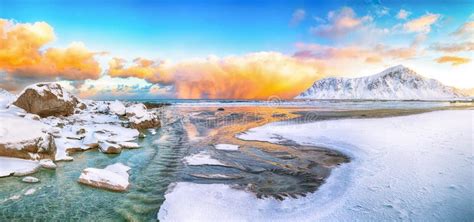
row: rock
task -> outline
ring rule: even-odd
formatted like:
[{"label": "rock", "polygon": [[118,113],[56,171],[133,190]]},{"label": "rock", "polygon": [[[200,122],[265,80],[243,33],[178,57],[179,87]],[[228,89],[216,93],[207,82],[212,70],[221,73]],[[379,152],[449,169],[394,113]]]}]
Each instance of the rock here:
[{"label": "rock", "polygon": [[28,113],[26,114],[25,114],[24,118],[32,120],[40,120],[40,116],[39,116],[35,114],[32,114]]},{"label": "rock", "polygon": [[130,125],[133,128],[141,130],[143,129],[156,128],[161,126],[160,120],[159,119],[155,112],[149,112],[143,104],[139,103],[140,104],[134,104],[126,108],[126,117],[129,119]]},{"label": "rock", "polygon": [[53,136],[48,132],[52,129],[47,125],[39,121],[15,116],[0,116],[0,156],[15,157],[25,159],[40,159],[47,158],[54,159],[56,151],[56,147]]},{"label": "rock", "polygon": [[38,178],[30,176],[26,176],[28,177],[24,177],[22,180],[22,182],[29,183],[37,183],[41,181],[38,179]]},{"label": "rock", "polygon": [[86,130],[83,128],[79,129],[76,133],[76,135],[82,135],[86,133]]},{"label": "rock", "polygon": [[77,104],[76,107],[81,110],[84,110],[88,107],[87,106],[85,103],[81,102]]},{"label": "rock", "polygon": [[40,166],[37,161],[29,160],[15,158],[5,157],[1,157],[0,155],[0,177],[15,176],[23,176],[28,175],[34,173],[40,169]]},{"label": "rock", "polygon": [[140,148],[140,145],[138,143],[134,142],[130,142],[124,141],[125,142],[120,142],[119,145],[123,148],[131,149]]},{"label": "rock", "polygon": [[122,149],[120,145],[107,142],[101,142],[99,143],[99,147],[101,151],[102,152],[108,154],[117,154],[121,153]]},{"label": "rock", "polygon": [[108,114],[110,110],[108,105],[104,102],[99,102],[101,103],[97,105],[96,108],[97,112],[100,113],[104,114]]},{"label": "rock", "polygon": [[117,164],[110,165],[103,169],[93,168],[88,168],[84,169],[79,178],[78,182],[84,184],[95,187],[100,188],[121,192],[126,191],[129,187],[129,183],[128,179],[129,177],[128,172],[131,168],[121,163],[115,163]]},{"label": "rock", "polygon": [[219,111],[223,111],[226,110],[222,107],[220,107],[216,110]]},{"label": "rock", "polygon": [[124,104],[123,106],[123,103],[117,100],[116,100],[109,105],[110,112],[120,116],[124,116],[126,113],[126,108]]},{"label": "rock", "polygon": [[26,196],[34,194],[36,191],[36,189],[35,188],[31,188],[27,190],[24,194]]},{"label": "rock", "polygon": [[27,87],[21,92],[16,100],[13,104],[23,109],[29,113],[37,114],[41,117],[56,116],[66,116],[74,114],[74,110],[78,102],[77,98],[71,95],[66,91],[57,83],[36,83],[38,84],[31,85]]},{"label": "rock", "polygon": [[48,169],[56,169],[57,167],[57,166],[52,160],[48,159],[41,159],[43,160],[39,160],[41,161],[39,162],[42,167]]}]

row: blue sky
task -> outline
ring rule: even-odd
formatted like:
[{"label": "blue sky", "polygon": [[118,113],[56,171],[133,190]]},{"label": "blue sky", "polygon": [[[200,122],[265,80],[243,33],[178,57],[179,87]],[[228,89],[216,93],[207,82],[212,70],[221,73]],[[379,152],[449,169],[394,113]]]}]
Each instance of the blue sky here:
[{"label": "blue sky", "polygon": [[[378,44],[391,49],[411,47],[416,37],[420,37],[418,52],[427,51],[433,44],[457,41],[449,35],[473,19],[474,5],[471,1],[326,1],[124,1],[68,1],[0,0],[0,17],[17,24],[32,24],[36,22],[44,22],[53,28],[56,39],[43,45],[40,51],[49,47],[65,48],[73,42],[82,42],[89,50],[107,52],[106,56],[96,58],[99,62],[105,76],[110,57],[118,57],[131,61],[136,58],[143,58],[158,60],[180,61],[195,58],[204,58],[213,55],[223,58],[230,56],[243,56],[250,53],[267,52],[277,52],[288,56],[292,56],[302,50],[295,45],[314,45],[340,48],[363,45],[368,48],[373,48]],[[465,76],[457,79],[447,78],[440,73],[431,73],[439,68],[428,66],[428,62],[442,56],[448,56],[441,52],[424,52],[406,60],[395,59],[391,62],[386,61],[377,67],[336,70],[332,73],[341,74],[348,72],[368,74],[396,63],[410,64],[421,71],[428,72],[430,76],[452,84],[469,88],[470,84],[460,84],[466,80]],[[331,25],[330,13],[351,18],[358,24],[348,30],[339,30],[337,26],[325,31],[325,25]],[[422,30],[407,31],[406,24],[413,20],[430,15],[436,15],[436,19]],[[450,66],[446,62],[440,70],[447,71],[455,68],[465,72],[470,71],[473,65],[469,64]],[[471,51],[467,50],[448,54],[470,60]],[[396,18],[402,9],[408,13],[405,19]],[[333,31],[338,32],[341,36],[332,37]],[[300,17],[295,23],[295,16],[299,10]],[[335,61],[329,61],[327,66],[334,65]],[[362,38],[360,32],[367,32]],[[463,40],[468,43],[473,40]],[[150,82],[150,78],[143,78]]]}]

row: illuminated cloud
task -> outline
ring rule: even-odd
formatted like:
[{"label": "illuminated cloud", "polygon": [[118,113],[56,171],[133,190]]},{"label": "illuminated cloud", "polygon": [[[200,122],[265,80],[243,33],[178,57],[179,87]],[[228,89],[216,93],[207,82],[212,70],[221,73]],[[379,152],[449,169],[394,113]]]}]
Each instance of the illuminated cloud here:
[{"label": "illuminated cloud", "polygon": [[292,16],[292,18],[290,22],[290,25],[293,26],[297,26],[300,22],[304,20],[306,14],[305,10],[301,9],[296,9],[298,10],[295,10]]},{"label": "illuminated cloud", "polygon": [[99,63],[95,60],[94,56],[101,53],[92,52],[85,47],[83,43],[77,42],[71,43],[68,47],[63,49],[55,48],[45,48],[46,45],[56,39],[52,26],[44,22],[26,23],[16,23],[10,20],[0,19],[0,69],[10,75],[24,77],[43,77],[47,78],[56,77],[73,80],[95,79],[99,77],[101,73]]},{"label": "illuminated cloud", "polygon": [[340,60],[344,59],[359,60],[369,63],[374,63],[381,62],[385,59],[408,59],[412,58],[416,56],[418,51],[415,47],[401,47],[397,48],[393,47],[389,47],[385,45],[379,44],[373,47],[356,45],[336,47],[316,44],[297,43],[295,47],[299,50],[294,54],[295,57],[304,58],[313,58],[327,60]]},{"label": "illuminated cloud", "polygon": [[206,59],[196,59],[173,63],[155,62],[151,64],[142,64],[136,61],[131,66],[125,66],[122,60],[116,59],[111,64],[109,75],[123,77],[130,76],[143,78],[151,82],[166,85],[172,85],[178,98],[231,98],[254,99],[266,99],[272,96],[278,96],[282,98],[292,98],[311,85],[313,81],[319,77],[320,65],[316,61],[299,59],[275,52],[260,52],[237,56],[231,56],[223,58],[211,56]]},{"label": "illuminated cloud", "polygon": [[459,52],[468,51],[474,51],[474,42],[461,42],[457,43],[436,43],[431,45],[430,48],[431,49],[437,51],[439,51],[449,53]]},{"label": "illuminated cloud", "polygon": [[402,9],[397,13],[396,18],[399,19],[403,19],[401,20],[407,19],[410,14],[411,13],[403,9]]},{"label": "illuminated cloud", "polygon": [[425,33],[429,33],[431,30],[431,26],[440,18],[440,14],[433,14],[429,13],[427,14],[422,16],[418,18],[411,20],[407,22],[403,25],[404,29],[408,32]]},{"label": "illuminated cloud", "polygon": [[454,33],[453,31],[452,35],[460,37],[464,37],[472,39],[473,37],[474,39],[474,21],[469,21],[460,26]]},{"label": "illuminated cloud", "polygon": [[455,66],[468,63],[472,60],[468,59],[470,58],[466,58],[454,56],[443,56],[436,59],[435,60],[436,62],[441,63],[451,63],[451,65]]},{"label": "illuminated cloud", "polygon": [[340,38],[346,36],[351,32],[363,25],[372,22],[373,18],[369,16],[357,17],[355,13],[350,7],[344,7],[337,11],[330,11],[327,16],[328,24],[321,24],[310,29],[310,32],[317,36],[327,38]]}]

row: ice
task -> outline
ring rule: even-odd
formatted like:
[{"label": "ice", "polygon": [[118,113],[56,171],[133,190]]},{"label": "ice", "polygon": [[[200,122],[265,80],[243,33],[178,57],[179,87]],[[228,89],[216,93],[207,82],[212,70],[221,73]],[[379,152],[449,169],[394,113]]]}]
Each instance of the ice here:
[{"label": "ice", "polygon": [[28,160],[15,158],[5,157],[0,157],[0,177],[4,177],[12,175],[12,174],[17,175],[24,175],[31,174],[37,171],[40,167],[38,161]]},{"label": "ice", "polygon": [[225,166],[227,165],[218,160],[211,157],[212,156],[205,151],[203,151],[199,152],[199,153],[188,156],[183,159],[186,164],[191,165],[218,165]]},{"label": "ice", "polygon": [[228,144],[218,144],[214,146],[216,147],[215,148],[219,150],[233,151],[237,151],[239,147],[238,145]]},{"label": "ice", "polygon": [[279,201],[272,199],[257,199],[254,194],[244,191],[231,188],[231,185],[217,184],[197,184],[181,182],[170,188],[158,214],[159,221],[354,221],[406,220],[423,221],[470,221],[474,216],[472,205],[474,201],[473,173],[473,110],[450,110],[398,117],[366,119],[347,119],[326,121],[294,125],[275,123],[253,129],[239,137],[244,139],[275,141],[275,135],[300,143],[337,149],[351,156],[351,162],[334,169],[325,183],[317,191],[302,198]]}]

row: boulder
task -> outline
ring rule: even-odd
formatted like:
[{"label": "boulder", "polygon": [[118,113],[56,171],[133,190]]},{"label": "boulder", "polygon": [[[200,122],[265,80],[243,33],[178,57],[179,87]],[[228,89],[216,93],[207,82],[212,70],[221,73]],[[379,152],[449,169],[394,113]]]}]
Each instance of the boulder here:
[{"label": "boulder", "polygon": [[74,110],[79,101],[78,99],[70,94],[66,91],[57,83],[39,83],[28,86],[24,89],[19,95],[17,99],[12,103],[30,113],[36,114],[41,117],[56,116],[66,116],[74,114]]},{"label": "boulder", "polygon": [[117,154],[121,153],[122,149],[120,145],[112,143],[106,142],[101,142],[99,143],[99,147],[101,151],[102,152],[108,154]]},{"label": "boulder", "polygon": [[126,113],[126,109],[125,105],[121,102],[117,100],[116,100],[110,104],[109,107],[110,112],[120,116],[124,116]]},{"label": "boulder", "polygon": [[131,168],[121,163],[116,163],[108,166],[103,169],[93,168],[88,168],[84,169],[79,178],[78,182],[84,184],[95,187],[100,188],[106,189],[114,191],[119,191],[119,192],[127,190],[129,186],[129,182],[128,180],[129,176],[128,172]]},{"label": "boulder", "polygon": [[53,136],[49,133],[50,127],[39,121],[15,116],[0,116],[0,156],[15,157],[25,159],[40,159],[47,158],[54,159],[56,151],[56,145]]},{"label": "boulder", "polygon": [[52,160],[48,159],[41,159],[39,163],[41,167],[48,169],[56,169],[57,167],[57,166]]},{"label": "boulder", "polygon": [[153,112],[149,112],[144,104],[138,103],[139,104],[134,104],[126,108],[126,117],[128,118],[131,127],[140,130],[160,127],[161,124],[158,116]]}]

